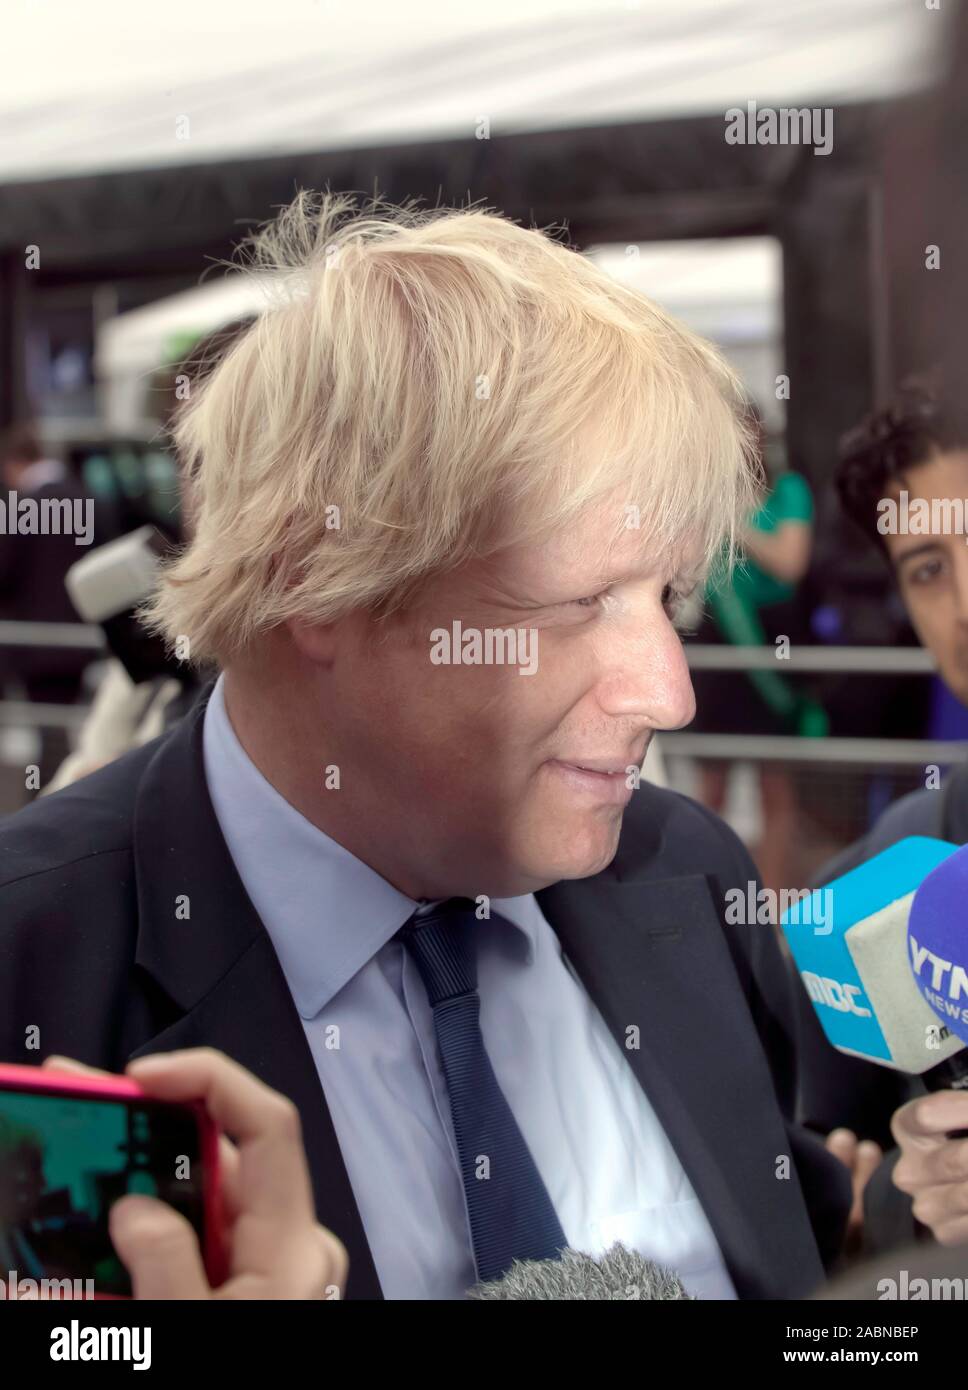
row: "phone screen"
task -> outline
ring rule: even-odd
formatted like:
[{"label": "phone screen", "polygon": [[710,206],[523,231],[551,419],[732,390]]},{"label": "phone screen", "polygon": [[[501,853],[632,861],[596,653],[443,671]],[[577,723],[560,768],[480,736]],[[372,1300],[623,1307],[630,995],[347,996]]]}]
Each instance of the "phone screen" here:
[{"label": "phone screen", "polygon": [[189,1108],[136,1098],[128,1101],[31,1092],[0,1087],[0,1279],[88,1280],[74,1296],[83,1297],[89,1292],[130,1297],[130,1280],[111,1243],[107,1215],[113,1202],[127,1193],[144,1193],[165,1201],[187,1217],[203,1242],[204,1225],[204,1187],[199,1128]]}]

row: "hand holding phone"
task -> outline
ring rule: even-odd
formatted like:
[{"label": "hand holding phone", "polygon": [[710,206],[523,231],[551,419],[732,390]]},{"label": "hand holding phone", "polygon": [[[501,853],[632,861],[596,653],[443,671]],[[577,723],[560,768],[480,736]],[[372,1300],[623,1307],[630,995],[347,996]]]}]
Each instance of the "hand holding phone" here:
[{"label": "hand holding phone", "polygon": [[[338,1239],[317,1223],[298,1113],[292,1103],[222,1053],[207,1047],[135,1059],[126,1067],[126,1076],[151,1100],[205,1108],[217,1149],[217,1203],[210,1202],[202,1235],[189,1215],[155,1196],[138,1193],[119,1197],[110,1208],[109,1227],[112,1244],[128,1273],[133,1296],[138,1299],[339,1298],[345,1285],[349,1258]],[[52,1056],[43,1063],[45,1073],[119,1079],[70,1059]]]}]

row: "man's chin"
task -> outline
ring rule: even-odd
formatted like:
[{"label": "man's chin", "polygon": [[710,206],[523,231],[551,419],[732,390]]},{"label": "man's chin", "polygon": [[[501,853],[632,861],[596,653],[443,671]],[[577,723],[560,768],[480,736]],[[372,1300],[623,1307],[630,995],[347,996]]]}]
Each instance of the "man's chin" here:
[{"label": "man's chin", "polygon": [[578,879],[594,876],[609,865],[617,852],[621,827],[621,816],[618,815],[612,827],[600,826],[592,833],[584,831],[569,842],[561,845],[556,853],[550,854],[547,862],[550,882],[568,879]]}]

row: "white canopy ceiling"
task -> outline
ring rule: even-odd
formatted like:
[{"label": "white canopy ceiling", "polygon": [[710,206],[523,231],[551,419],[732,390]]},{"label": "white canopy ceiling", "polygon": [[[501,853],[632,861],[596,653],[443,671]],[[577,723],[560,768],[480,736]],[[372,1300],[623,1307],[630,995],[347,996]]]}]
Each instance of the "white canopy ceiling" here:
[{"label": "white canopy ceiling", "polygon": [[762,105],[824,105],[888,96],[924,86],[941,50],[947,14],[915,0],[619,0],[409,0],[374,0],[357,6],[341,0],[274,0],[268,5],[249,5],[243,0],[4,0],[0,17],[0,181],[7,181],[446,137],[473,137],[486,117],[491,135],[713,112],[754,99]]}]

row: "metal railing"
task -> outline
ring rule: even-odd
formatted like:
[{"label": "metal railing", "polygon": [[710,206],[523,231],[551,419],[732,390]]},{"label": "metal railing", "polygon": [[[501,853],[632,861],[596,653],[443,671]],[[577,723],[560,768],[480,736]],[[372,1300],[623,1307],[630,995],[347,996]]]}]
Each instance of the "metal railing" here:
[{"label": "metal railing", "polygon": [[104,650],[106,646],[105,634],[99,626],[91,624],[0,621],[0,646],[25,647],[54,647],[68,649]]},{"label": "metal railing", "polygon": [[687,731],[661,734],[662,753],[666,757],[691,757],[714,760],[802,763],[832,763],[844,765],[913,766],[937,765],[941,767],[968,760],[968,744],[957,741],[885,739],[827,736],[809,737],[709,733],[691,734]]},{"label": "metal railing", "polygon": [[[893,766],[947,765],[968,760],[968,744],[952,741],[825,736],[808,738],[792,736],[721,733],[691,733],[687,730],[661,736],[664,755],[741,761]],[[774,647],[687,643],[684,648],[691,669],[732,671],[773,670],[782,673],[893,675],[933,674],[937,667],[929,651],[915,647],[794,646],[781,658]]]},{"label": "metal railing", "polygon": [[21,700],[1,700],[0,705],[0,727],[28,727],[81,729],[89,714],[90,706],[82,703],[67,705]]},{"label": "metal railing", "polygon": [[[15,647],[47,647],[88,650],[97,655],[107,654],[106,641],[104,631],[98,625],[75,623],[21,622],[0,620],[0,646]],[[53,727],[79,729],[88,717],[89,707],[83,704],[64,705],[13,699],[0,701],[0,727]]]},{"label": "metal railing", "polygon": [[791,647],[789,655],[780,658],[773,646],[729,646],[714,644],[686,643],[684,648],[690,667],[697,670],[775,670],[779,673],[800,672],[835,674],[861,673],[874,675],[929,674],[937,669],[930,652],[918,647],[881,647],[813,646]]}]

